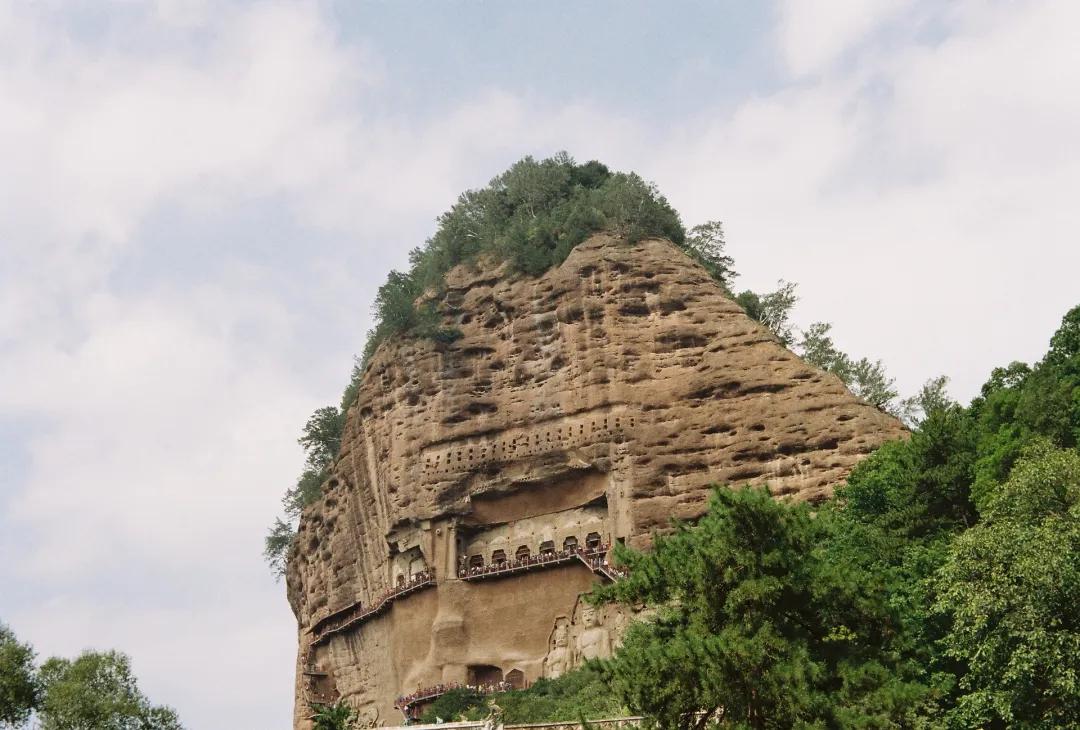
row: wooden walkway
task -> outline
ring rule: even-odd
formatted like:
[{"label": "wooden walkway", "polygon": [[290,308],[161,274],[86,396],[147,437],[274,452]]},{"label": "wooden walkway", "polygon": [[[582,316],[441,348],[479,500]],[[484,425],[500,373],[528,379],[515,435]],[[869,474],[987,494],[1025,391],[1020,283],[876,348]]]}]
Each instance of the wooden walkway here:
[{"label": "wooden walkway", "polygon": [[435,585],[435,574],[433,570],[422,573],[407,585],[386,592],[373,604],[365,607],[361,601],[331,614],[318,622],[313,628],[314,638],[313,645],[319,645],[329,640],[332,636],[345,631],[387,610],[394,601],[416,592]]},{"label": "wooden walkway", "polygon": [[[469,582],[501,577],[568,564],[579,561],[599,576],[615,582],[625,574],[615,566],[610,565],[606,558],[610,546],[603,545],[590,549],[575,548],[556,553],[545,553],[525,559],[495,564],[481,568],[459,568],[457,578]],[[366,606],[359,601],[334,612],[316,622],[312,630],[314,637],[312,645],[317,646],[328,642],[333,636],[349,630],[388,610],[394,601],[435,585],[437,580],[433,569],[419,574],[406,585],[386,592],[373,603]]]}]

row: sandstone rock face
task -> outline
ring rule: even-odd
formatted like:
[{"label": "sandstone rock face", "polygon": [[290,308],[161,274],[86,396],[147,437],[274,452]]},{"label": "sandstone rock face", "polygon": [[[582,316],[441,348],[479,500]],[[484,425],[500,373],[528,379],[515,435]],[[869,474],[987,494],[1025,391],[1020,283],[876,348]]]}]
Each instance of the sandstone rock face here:
[{"label": "sandstone rock face", "polygon": [[[491,579],[460,580],[459,566],[513,559],[515,555],[616,541],[647,548],[652,531],[704,512],[711,484],[768,484],[775,494],[801,500],[824,499],[866,453],[905,432],[899,422],[854,398],[837,378],[804,363],[740,310],[695,262],[668,241],[648,240],[632,245],[601,234],[576,248],[562,265],[535,279],[506,275],[504,268],[462,266],[449,273],[443,308],[446,322],[465,335],[450,346],[404,338],[380,347],[364,377],[357,402],[350,411],[342,448],[321,500],[306,509],[288,568],[288,595],[299,624],[296,727],[306,729],[309,701],[346,698],[373,724],[401,724],[394,697],[440,683],[482,681],[502,676],[519,683],[555,675],[614,648],[627,618],[612,610],[584,612],[578,598],[601,578],[580,559]],[[387,603],[379,598],[401,584],[415,588]]]}]

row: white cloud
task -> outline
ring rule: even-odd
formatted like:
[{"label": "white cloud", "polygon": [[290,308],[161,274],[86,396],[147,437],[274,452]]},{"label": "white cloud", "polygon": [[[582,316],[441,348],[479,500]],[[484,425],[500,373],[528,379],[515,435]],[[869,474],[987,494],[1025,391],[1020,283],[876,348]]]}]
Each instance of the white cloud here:
[{"label": "white cloud", "polygon": [[832,0],[827,3],[809,2],[805,0],[783,0],[778,15],[777,42],[783,60],[791,72],[798,76],[824,72],[854,46],[865,41],[870,34],[906,7],[912,5],[911,0]]},{"label": "white cloud", "polygon": [[[330,164],[359,92],[379,79],[378,65],[363,53],[340,45],[310,5],[262,4],[246,10],[227,10],[215,22],[212,42],[197,41],[146,57],[71,43],[33,43],[44,30],[31,24],[27,40],[17,41],[32,66],[12,68],[0,79],[3,154],[17,169],[32,170],[33,175],[8,177],[6,196],[35,221],[51,224],[47,231],[61,237],[88,236],[123,242],[146,211],[165,196],[198,192],[205,203],[303,189]],[[63,204],[63,215],[43,215],[57,204]]]}]

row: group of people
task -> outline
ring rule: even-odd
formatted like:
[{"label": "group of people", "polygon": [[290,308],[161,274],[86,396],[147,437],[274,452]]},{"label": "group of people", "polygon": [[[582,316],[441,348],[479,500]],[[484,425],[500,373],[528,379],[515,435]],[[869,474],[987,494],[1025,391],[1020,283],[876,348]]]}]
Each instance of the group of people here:
[{"label": "group of people", "polygon": [[344,613],[320,628],[319,633],[320,638],[339,629],[355,620],[377,612],[397,597],[413,589],[425,584],[432,583],[434,579],[434,569],[429,569],[416,573],[408,579],[401,582],[395,587],[382,593],[369,608],[365,608],[362,602],[357,603]]},{"label": "group of people", "polygon": [[609,562],[607,555],[611,544],[603,543],[592,547],[582,548],[576,545],[567,547],[558,552],[552,550],[541,552],[536,555],[528,555],[509,561],[504,559],[495,561],[488,565],[470,565],[470,558],[463,556],[459,561],[458,578],[466,579],[541,565],[561,562],[575,558],[582,558],[596,571],[602,566],[610,572],[618,573],[618,569]]},{"label": "group of people", "polygon": [[418,688],[414,693],[398,697],[395,702],[394,707],[403,710],[418,702],[436,698],[454,689],[467,689],[483,694],[489,694],[508,691],[514,688],[510,683],[503,681],[480,684],[464,684],[456,682],[439,684],[425,688]]},{"label": "group of people", "polygon": [[618,566],[611,563],[606,553],[590,557],[586,557],[586,561],[594,571],[604,571],[617,577],[625,577],[629,571],[625,566]]}]

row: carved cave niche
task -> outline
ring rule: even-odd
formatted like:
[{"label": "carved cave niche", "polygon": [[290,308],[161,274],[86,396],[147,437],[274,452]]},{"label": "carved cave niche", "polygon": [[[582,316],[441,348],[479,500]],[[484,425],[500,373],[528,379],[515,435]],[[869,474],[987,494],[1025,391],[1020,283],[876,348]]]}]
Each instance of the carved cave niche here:
[{"label": "carved cave niche", "polygon": [[519,669],[514,669],[506,673],[505,680],[514,690],[524,689],[526,685],[524,673]]},{"label": "carved cave niche", "polygon": [[414,546],[400,552],[395,552],[392,548],[390,557],[391,573],[391,580],[395,586],[403,585],[413,578],[428,569],[427,563],[419,546]]}]

